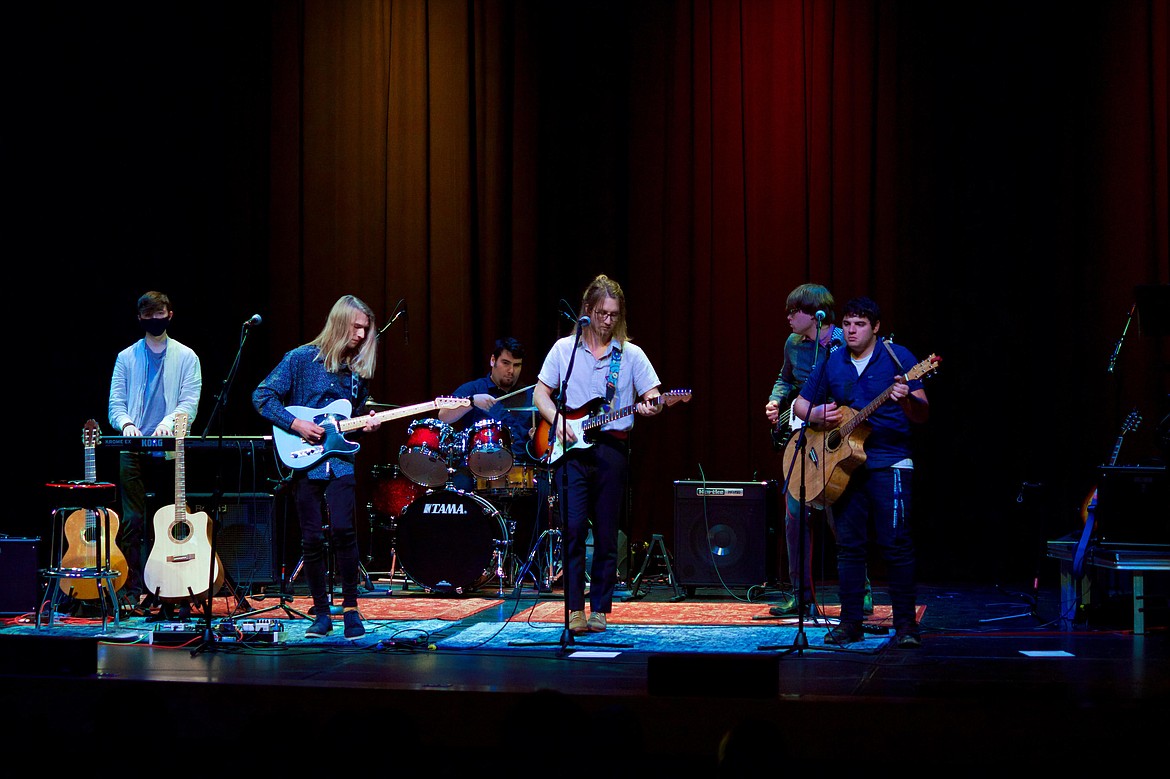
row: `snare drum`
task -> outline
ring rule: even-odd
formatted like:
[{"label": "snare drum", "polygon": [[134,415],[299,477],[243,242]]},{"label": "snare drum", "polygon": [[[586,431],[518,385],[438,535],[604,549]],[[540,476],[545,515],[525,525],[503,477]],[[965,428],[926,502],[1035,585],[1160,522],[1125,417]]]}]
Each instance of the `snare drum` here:
[{"label": "snare drum", "polygon": [[428,590],[462,593],[486,581],[493,574],[493,561],[498,561],[496,553],[504,554],[509,541],[507,525],[501,514],[485,499],[477,495],[452,489],[434,490],[411,503],[402,514],[396,525],[395,550],[403,569],[410,578]]},{"label": "snare drum", "polygon": [[485,419],[476,423],[466,432],[465,455],[467,466],[474,475],[487,479],[499,478],[507,474],[513,463],[513,455],[511,451],[511,435],[509,429],[501,422],[491,419]]},{"label": "snare drum", "polygon": [[500,497],[506,497],[535,494],[537,473],[535,466],[531,464],[520,464],[512,467],[504,474],[498,478],[490,479],[480,477],[476,479],[476,491],[484,495]]},{"label": "snare drum", "polygon": [[429,487],[438,487],[444,485],[447,479],[448,459],[454,439],[452,428],[440,420],[432,418],[414,420],[407,429],[408,440],[399,450],[399,465],[402,471],[409,479],[417,484]]}]

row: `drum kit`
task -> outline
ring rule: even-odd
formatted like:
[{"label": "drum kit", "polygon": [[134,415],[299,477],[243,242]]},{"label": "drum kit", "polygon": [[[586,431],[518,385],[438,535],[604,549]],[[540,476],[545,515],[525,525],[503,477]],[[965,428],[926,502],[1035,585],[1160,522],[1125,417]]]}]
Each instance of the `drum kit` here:
[{"label": "drum kit", "polygon": [[[407,428],[407,441],[400,447],[397,466],[375,466],[373,495],[369,506],[371,524],[389,528],[393,540],[391,578],[397,565],[408,579],[428,591],[463,594],[483,587],[494,578],[501,596],[506,582],[514,585],[520,562],[514,552],[528,553],[528,549],[515,549],[518,525],[512,518],[514,500],[537,497],[537,482],[548,470],[531,463],[517,463],[514,458],[510,431],[506,425],[487,418],[459,432],[437,418],[414,419]],[[456,474],[469,470],[470,476],[463,480],[476,485],[474,491],[455,488]]]}]

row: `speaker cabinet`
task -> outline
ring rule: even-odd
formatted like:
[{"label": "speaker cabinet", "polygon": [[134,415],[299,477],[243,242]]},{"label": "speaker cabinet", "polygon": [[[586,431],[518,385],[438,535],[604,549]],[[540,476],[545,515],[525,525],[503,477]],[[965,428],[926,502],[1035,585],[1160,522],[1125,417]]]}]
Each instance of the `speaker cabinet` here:
[{"label": "speaker cabinet", "polygon": [[206,512],[212,521],[219,519],[218,532],[216,539],[216,552],[225,570],[234,582],[241,585],[279,582],[279,575],[277,570],[273,528],[274,496],[268,493],[224,493],[217,507],[211,503],[211,493],[187,493],[188,503],[192,512]]},{"label": "speaker cabinet", "polygon": [[762,585],[774,578],[776,538],[778,522],[778,484],[774,482],[725,482],[675,481],[674,572],[679,584],[686,586],[745,586]]},{"label": "speaker cabinet", "polygon": [[42,587],[38,579],[38,548],[39,538],[26,538],[4,537],[0,539],[0,614],[5,615],[29,614],[36,611]]}]

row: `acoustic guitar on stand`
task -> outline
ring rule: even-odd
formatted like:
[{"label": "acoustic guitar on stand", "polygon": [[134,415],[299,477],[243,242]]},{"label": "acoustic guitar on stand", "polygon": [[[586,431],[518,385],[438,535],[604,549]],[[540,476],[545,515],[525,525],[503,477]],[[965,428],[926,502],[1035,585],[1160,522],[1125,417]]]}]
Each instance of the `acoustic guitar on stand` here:
[{"label": "acoustic guitar on stand", "polygon": [[279,458],[286,466],[295,470],[304,470],[312,467],[322,459],[334,454],[348,455],[356,453],[361,445],[344,439],[344,432],[362,429],[371,418],[378,423],[411,416],[437,409],[452,409],[471,406],[470,398],[440,397],[431,401],[381,412],[366,416],[351,418],[352,405],[348,400],[339,399],[319,409],[302,406],[290,406],[285,409],[299,419],[313,422],[326,430],[321,444],[312,445],[299,436],[274,425],[273,430],[273,439]]},{"label": "acoustic guitar on stand", "polygon": [[[187,506],[185,484],[185,452],[184,443],[189,415],[181,412],[174,415],[175,501],[173,505],[163,506],[153,515],[155,539],[144,570],[144,579],[147,590],[158,598],[171,601],[196,600],[214,596],[224,583],[225,573],[217,553],[214,559],[214,574],[212,569],[211,522],[206,512],[191,513]],[[212,588],[208,593],[209,581]]]},{"label": "acoustic guitar on stand", "polygon": [[[600,413],[602,398],[596,398],[581,408],[565,413],[565,424],[575,434],[576,440],[566,449],[561,441],[554,435],[550,424],[544,418],[539,419],[536,432],[533,441],[537,457],[549,465],[555,464],[569,451],[591,447],[593,442],[588,438],[588,434],[615,420],[635,412],[638,404],[633,404],[608,413]],[[664,404],[668,407],[679,402],[688,402],[691,398],[691,390],[673,390],[656,396],[648,401],[651,405],[660,405]]]},{"label": "acoustic guitar on stand", "polygon": [[[1142,417],[1138,410],[1134,409],[1129,413],[1124,421],[1109,458],[1104,467],[1113,467],[1117,463],[1122,444],[1127,433],[1136,431],[1142,422]],[[1095,485],[1082,504],[1081,515],[1083,525],[1088,520],[1090,507],[1095,503],[1097,496],[1097,489]]]},{"label": "acoustic guitar on stand", "polygon": [[[835,428],[822,431],[808,429],[805,442],[804,483],[806,502],[815,508],[823,508],[832,504],[843,492],[853,471],[867,459],[863,446],[871,428],[864,424],[870,415],[889,399],[893,384],[859,412],[845,406],[838,407],[844,417]],[[941,358],[933,354],[907,371],[905,375],[906,382],[918,379],[934,371]],[[783,465],[785,473],[799,474],[800,470],[790,470],[800,442],[799,437],[794,437],[788,444],[784,452]],[[794,476],[789,482],[789,492],[795,499],[800,499],[800,480]]]},{"label": "acoustic guitar on stand", "polygon": [[[64,525],[64,535],[68,545],[60,564],[62,568],[95,568],[105,563],[99,559],[100,550],[109,549],[110,568],[119,572],[114,581],[115,592],[123,587],[128,577],[128,568],[125,556],[115,543],[120,525],[118,515],[112,510],[106,510],[109,516],[109,538],[104,537],[107,531],[104,516],[93,510],[78,509],[70,514]],[[95,454],[100,432],[97,422],[91,419],[84,425],[83,433],[85,482],[96,482],[96,461]],[[99,597],[97,580],[87,579],[61,579],[58,584],[64,593],[80,600],[93,600]]]}]

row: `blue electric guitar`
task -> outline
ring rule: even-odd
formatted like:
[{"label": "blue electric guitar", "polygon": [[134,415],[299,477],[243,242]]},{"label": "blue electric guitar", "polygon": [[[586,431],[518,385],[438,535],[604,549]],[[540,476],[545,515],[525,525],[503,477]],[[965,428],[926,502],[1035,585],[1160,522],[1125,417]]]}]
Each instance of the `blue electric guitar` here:
[{"label": "blue electric guitar", "polygon": [[295,470],[304,470],[312,467],[325,457],[337,454],[346,455],[355,454],[361,446],[344,438],[344,432],[362,429],[371,418],[379,423],[395,419],[414,416],[437,409],[452,409],[470,406],[470,398],[440,397],[431,401],[381,412],[363,417],[351,418],[352,405],[347,399],[339,399],[322,408],[317,409],[304,406],[290,406],[286,408],[295,418],[313,422],[326,430],[321,444],[310,444],[294,433],[273,426],[273,439],[279,458],[286,466]]}]

